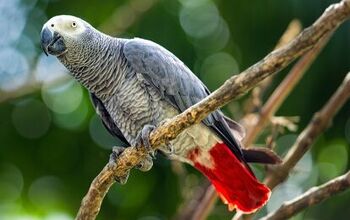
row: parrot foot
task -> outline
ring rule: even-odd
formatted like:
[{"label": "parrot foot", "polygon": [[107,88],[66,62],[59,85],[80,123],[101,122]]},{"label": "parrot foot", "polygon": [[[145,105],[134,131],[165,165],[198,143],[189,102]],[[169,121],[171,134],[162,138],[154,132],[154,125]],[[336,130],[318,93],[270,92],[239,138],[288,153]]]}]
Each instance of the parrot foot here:
[{"label": "parrot foot", "polygon": [[153,159],[151,155],[147,155],[147,157],[136,166],[136,168],[143,172],[146,172],[150,170],[153,166]]},{"label": "parrot foot", "polygon": [[141,131],[137,136],[137,142],[136,146],[138,149],[143,146],[144,146],[149,153],[154,159],[155,155],[155,150],[152,149],[150,142],[150,134],[155,128],[155,126],[146,124],[148,125],[146,125],[144,126]]},{"label": "parrot foot", "polygon": [[[121,154],[125,149],[124,147],[119,147],[115,146],[114,148],[113,146],[112,152],[110,156],[109,162],[111,163],[115,163],[118,159]],[[126,184],[127,181],[130,173],[130,171],[127,171],[125,175],[119,177],[115,177],[115,181],[122,185]]]}]

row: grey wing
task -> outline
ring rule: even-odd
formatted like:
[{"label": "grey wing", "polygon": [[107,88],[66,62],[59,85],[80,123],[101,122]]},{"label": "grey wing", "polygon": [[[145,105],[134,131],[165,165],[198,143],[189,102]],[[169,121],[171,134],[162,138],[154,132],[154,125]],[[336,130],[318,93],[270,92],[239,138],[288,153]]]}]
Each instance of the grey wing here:
[{"label": "grey wing", "polygon": [[[131,40],[126,40],[123,49],[124,55],[130,65],[136,73],[141,73],[148,83],[157,88],[163,97],[167,101],[181,112],[203,99],[211,93],[209,91],[205,86],[191,71],[186,65],[170,52],[156,43],[146,40],[136,38]],[[238,158],[243,160],[243,154],[240,145],[232,134],[229,127],[224,118],[223,114],[219,111],[215,111],[206,118],[203,123],[212,129],[229,147]]]},{"label": "grey wing", "polygon": [[105,126],[109,133],[116,137],[126,146],[130,146],[130,145],[123,135],[122,133],[116,125],[113,120],[110,116],[108,112],[105,108],[102,102],[95,94],[91,93],[90,92],[91,101],[96,111],[96,112],[100,117],[102,121],[104,126]]}]

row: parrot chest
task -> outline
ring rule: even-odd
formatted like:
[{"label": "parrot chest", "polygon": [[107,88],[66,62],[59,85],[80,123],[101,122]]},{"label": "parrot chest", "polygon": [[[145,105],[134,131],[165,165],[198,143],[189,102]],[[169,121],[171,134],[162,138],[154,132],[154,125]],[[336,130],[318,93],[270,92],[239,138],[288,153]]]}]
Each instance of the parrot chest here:
[{"label": "parrot chest", "polygon": [[[137,136],[144,126],[148,124],[158,126],[163,120],[171,118],[179,114],[179,111],[171,105],[165,100],[163,98],[157,89],[152,86],[148,85],[140,75],[135,75],[135,77],[131,78],[124,82],[107,103],[106,107],[113,120],[126,139],[131,145],[135,145],[137,140]],[[170,142],[172,150],[171,152],[168,146],[163,146],[159,149],[172,159],[180,160],[180,161],[192,164],[192,161],[188,159],[188,153],[198,147],[205,151],[209,150],[213,146],[217,143],[222,141],[207,127],[201,123],[192,126],[184,131],[175,139]],[[203,158],[204,163],[210,163],[209,158]]]},{"label": "parrot chest", "polygon": [[106,108],[114,122],[123,134],[127,141],[132,145],[136,144],[136,138],[139,133],[146,124],[156,125],[161,114],[161,110],[159,107],[161,97],[156,90],[152,87],[147,86],[146,84],[135,75],[135,77],[130,77],[121,84],[110,99],[106,101]]}]

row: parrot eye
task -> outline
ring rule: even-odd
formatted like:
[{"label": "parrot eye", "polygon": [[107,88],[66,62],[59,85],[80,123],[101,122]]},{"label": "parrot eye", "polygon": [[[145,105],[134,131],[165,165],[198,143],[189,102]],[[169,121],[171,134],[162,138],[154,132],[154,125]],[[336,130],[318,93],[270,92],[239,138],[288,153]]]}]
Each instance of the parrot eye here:
[{"label": "parrot eye", "polygon": [[76,22],[72,22],[71,26],[74,28],[77,26]]}]

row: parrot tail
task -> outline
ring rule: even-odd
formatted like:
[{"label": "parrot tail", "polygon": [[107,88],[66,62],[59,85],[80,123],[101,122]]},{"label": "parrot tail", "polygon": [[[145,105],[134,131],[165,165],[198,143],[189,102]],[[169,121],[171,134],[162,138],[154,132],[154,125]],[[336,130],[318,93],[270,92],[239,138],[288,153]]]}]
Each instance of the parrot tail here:
[{"label": "parrot tail", "polygon": [[188,158],[193,162],[194,166],[206,176],[214,186],[218,194],[224,203],[228,205],[228,209],[232,211],[236,208],[245,213],[251,213],[262,207],[268,200],[270,196],[270,189],[266,186],[258,181],[250,169],[248,165],[240,161],[224,143],[218,143],[208,151],[203,151],[199,148],[195,148],[188,153]]}]

